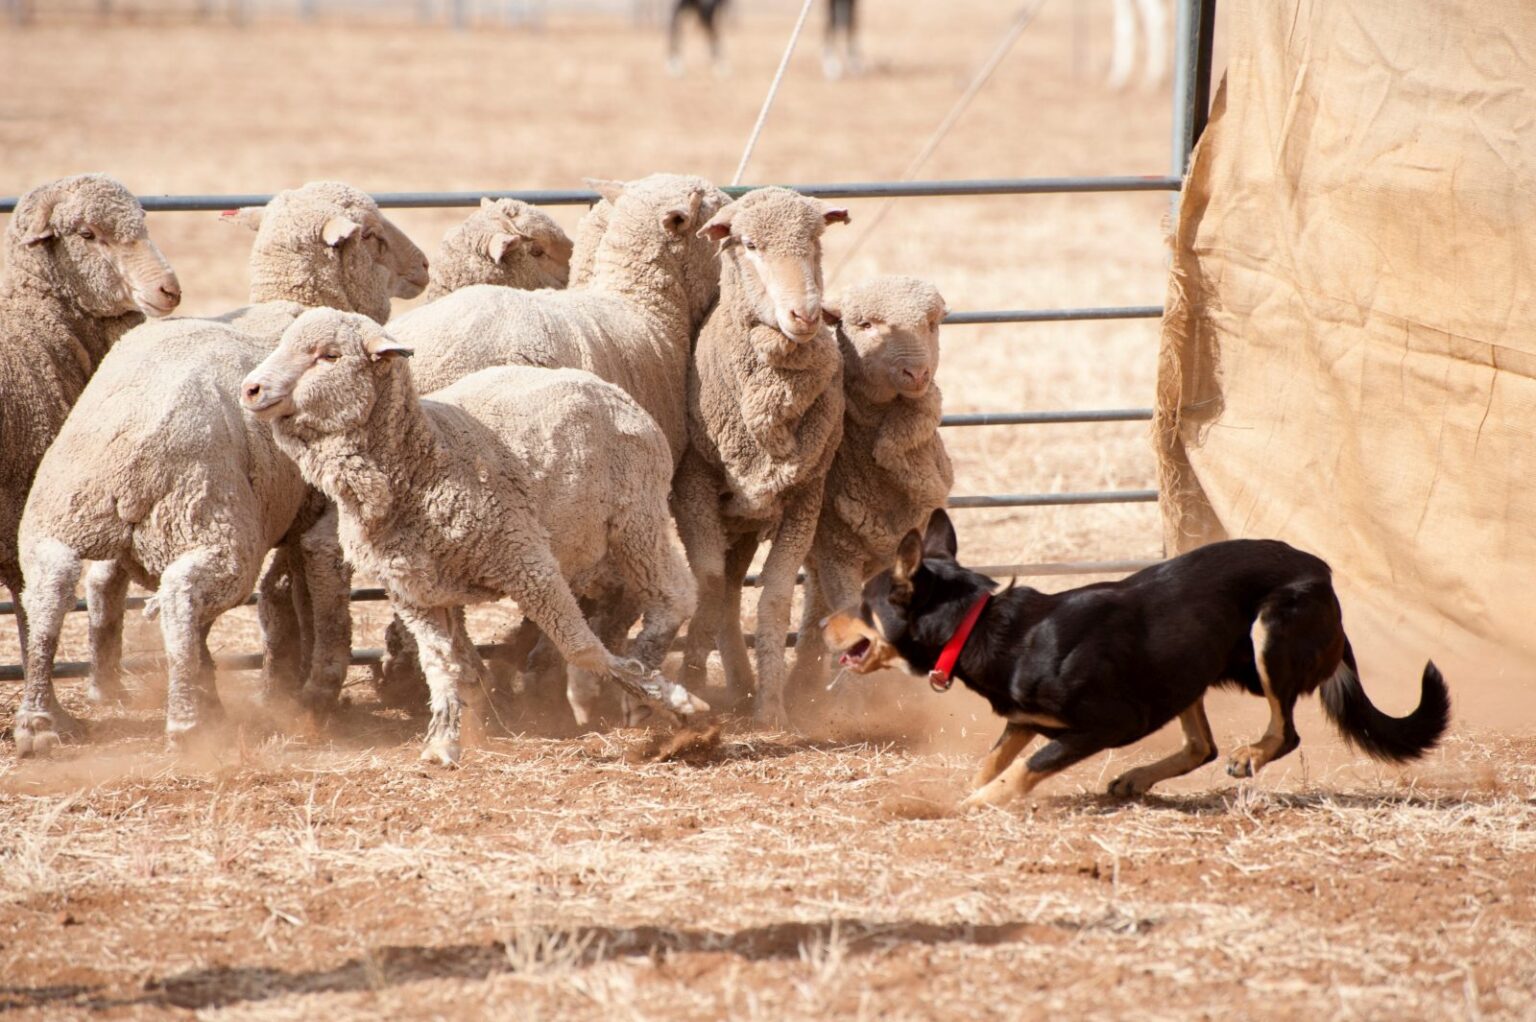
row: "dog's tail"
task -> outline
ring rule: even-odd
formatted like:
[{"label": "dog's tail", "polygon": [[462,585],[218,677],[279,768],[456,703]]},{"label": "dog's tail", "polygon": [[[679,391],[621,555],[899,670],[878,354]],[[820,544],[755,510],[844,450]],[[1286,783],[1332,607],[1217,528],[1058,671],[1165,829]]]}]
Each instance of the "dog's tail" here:
[{"label": "dog's tail", "polygon": [[1321,700],[1326,713],[1347,741],[1375,759],[1398,762],[1416,759],[1435,746],[1447,730],[1450,714],[1450,696],[1443,677],[1432,661],[1427,662],[1421,680],[1419,705],[1408,715],[1400,718],[1385,714],[1372,704],[1360,682],[1353,652],[1346,638],[1342,662],[1333,676],[1321,688]]}]

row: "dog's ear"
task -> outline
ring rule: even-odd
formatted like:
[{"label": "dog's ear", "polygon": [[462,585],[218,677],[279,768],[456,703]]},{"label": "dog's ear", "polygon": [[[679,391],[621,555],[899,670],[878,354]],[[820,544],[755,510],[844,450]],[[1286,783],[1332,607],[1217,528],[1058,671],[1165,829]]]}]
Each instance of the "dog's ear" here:
[{"label": "dog's ear", "polygon": [[922,542],[922,556],[937,559],[955,560],[957,552],[957,537],[951,521],[946,512],[941,508],[935,510],[929,519]]},{"label": "dog's ear", "polygon": [[914,529],[909,531],[903,538],[898,548],[896,561],[892,569],[892,580],[899,586],[909,586],[911,579],[920,566],[924,555],[923,537]]}]

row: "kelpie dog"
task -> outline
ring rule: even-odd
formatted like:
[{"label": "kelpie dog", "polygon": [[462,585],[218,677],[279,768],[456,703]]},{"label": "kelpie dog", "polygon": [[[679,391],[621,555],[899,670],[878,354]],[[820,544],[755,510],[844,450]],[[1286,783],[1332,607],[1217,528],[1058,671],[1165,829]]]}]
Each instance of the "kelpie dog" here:
[{"label": "kelpie dog", "polygon": [[[824,633],[846,669],[859,673],[897,666],[947,690],[952,675],[986,698],[1008,724],[981,766],[966,805],[998,804],[1030,791],[1043,779],[1103,749],[1134,743],[1178,716],[1186,738],[1181,751],[1121,775],[1108,786],[1111,794],[1129,797],[1211,761],[1217,753],[1202,701],[1211,686],[1230,685],[1267,698],[1272,716],[1263,737],[1230,755],[1228,773],[1246,777],[1298,747],[1292,712],[1296,699],[1321,687],[1324,709],[1346,739],[1373,757],[1393,761],[1413,760],[1434,746],[1446,730],[1450,713],[1448,689],[1433,662],[1424,668],[1419,705],[1407,718],[1388,717],[1370,702],[1361,685],[1326,562],[1280,541],[1244,540],[1214,543],[1142,570],[1123,580],[1048,594],[1013,586],[993,596],[995,581],[956,563],[956,536],[943,510],[934,512],[924,536],[913,529],[901,542],[895,564],[865,583],[860,604],[825,618]],[[1037,733],[1050,741],[1026,760],[1015,761]]]}]

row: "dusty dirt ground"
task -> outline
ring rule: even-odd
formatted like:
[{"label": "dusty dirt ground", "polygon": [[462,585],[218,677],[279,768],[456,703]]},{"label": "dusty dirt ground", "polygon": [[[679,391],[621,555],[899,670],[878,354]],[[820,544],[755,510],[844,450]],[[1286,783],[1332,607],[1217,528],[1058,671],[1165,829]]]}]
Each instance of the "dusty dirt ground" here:
[{"label": "dusty dirt ground", "polygon": [[[707,762],[638,765],[639,732],[570,737],[555,720],[528,719],[517,737],[480,738],[451,774],[415,763],[420,724],[379,708],[359,671],[342,715],[321,733],[255,702],[249,673],[220,678],[235,723],[220,748],[180,760],[162,750],[153,671],[131,711],[86,707],[75,681],[61,684],[64,702],[98,722],[92,741],[44,763],[17,763],[0,748],[0,1012],[53,1017],[986,1018],[1082,1017],[1536,1018],[1536,714],[1528,692],[1451,675],[1459,721],[1452,741],[1412,769],[1378,768],[1340,747],[1312,705],[1301,714],[1302,750],[1252,782],[1235,783],[1212,765],[1141,803],[1114,803],[1099,794],[1110,777],[1174,744],[1170,732],[1068,771],[1025,805],[963,817],[952,809],[996,727],[976,698],[896,678],[873,683],[878,713],[851,724],[807,720],[803,738],[733,729]],[[381,21],[231,28],[149,17],[128,24],[50,17],[24,32],[0,26],[0,193],[80,170],[108,170],[141,194],[261,192],[331,176],[374,190],[559,187],[670,168],[728,180],[790,27],[782,9],[740,16],[728,40],[731,74],[717,80],[694,59],[680,80],[662,73],[660,37],[605,19],[555,20],[542,32],[437,30]],[[836,281],[901,271],[935,279],[954,309],[1160,303],[1166,194],[903,200],[844,266],[880,204],[853,203],[854,225],[827,234],[828,265]],[[820,77],[814,31],[794,63],[747,180],[830,181],[897,177],[1013,15],[981,0],[933,4],[870,0],[865,17],[869,75],[833,83]],[[1168,94],[1101,89],[1104,10],[1097,8],[1077,61],[1069,6],[1049,4],[920,177],[1166,173]],[[941,382],[951,411],[1135,407],[1150,404],[1157,327],[1127,323],[947,328]],[[949,430],[961,494],[1152,487],[1155,475],[1144,424]],[[1145,506],[963,512],[962,551],[974,563],[1151,557],[1160,553],[1155,508]],[[180,273],[191,315],[242,303],[247,239],[208,214],[155,214],[150,228]],[[1390,635],[1360,641],[1367,688],[1393,713],[1410,703],[1419,651],[1394,650]],[[1226,749],[1262,728],[1262,703],[1221,696],[1212,714]],[[461,212],[399,211],[394,217],[428,250]],[[233,612],[215,631],[216,653],[255,649],[250,612]],[[358,607],[358,646],[378,645],[382,607]],[[132,615],[129,652],[154,650],[156,633]],[[83,618],[75,616],[61,656],[84,658]],[[16,661],[13,625],[0,617],[0,661]],[[491,607],[474,616],[487,636],[512,615]],[[7,727],[19,688],[1,684],[0,727]]]}]

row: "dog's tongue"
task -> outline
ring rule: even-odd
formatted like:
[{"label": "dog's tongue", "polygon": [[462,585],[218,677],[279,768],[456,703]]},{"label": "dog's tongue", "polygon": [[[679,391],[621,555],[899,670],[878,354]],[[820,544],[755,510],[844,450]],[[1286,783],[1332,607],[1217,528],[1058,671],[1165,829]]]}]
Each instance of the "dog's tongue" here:
[{"label": "dog's tongue", "polygon": [[839,658],[840,665],[845,666],[850,666],[856,663],[856,659],[848,652],[844,652]]}]

